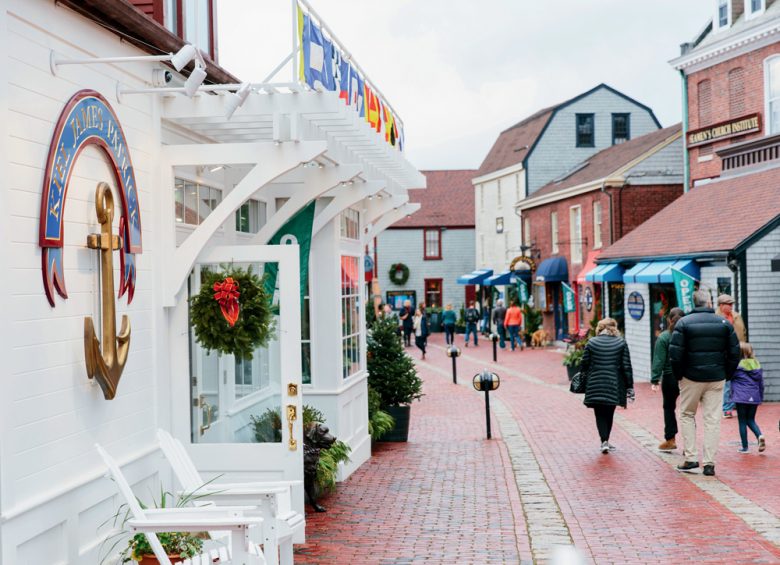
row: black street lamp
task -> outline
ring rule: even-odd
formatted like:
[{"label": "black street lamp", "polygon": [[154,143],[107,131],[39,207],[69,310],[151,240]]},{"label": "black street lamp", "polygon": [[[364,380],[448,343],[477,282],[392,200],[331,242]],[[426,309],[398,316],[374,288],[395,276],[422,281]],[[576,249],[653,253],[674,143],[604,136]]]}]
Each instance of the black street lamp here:
[{"label": "black street lamp", "polygon": [[484,391],[485,395],[486,419],[487,439],[491,439],[492,436],[491,431],[490,417],[489,398],[489,391],[498,389],[500,385],[500,379],[498,375],[487,370],[486,368],[481,373],[475,374],[473,378],[473,385],[476,391]]},{"label": "black street lamp", "polygon": [[447,357],[451,357],[452,361],[452,366],[453,384],[457,384],[457,359],[461,354],[461,350],[453,344],[446,350]]}]

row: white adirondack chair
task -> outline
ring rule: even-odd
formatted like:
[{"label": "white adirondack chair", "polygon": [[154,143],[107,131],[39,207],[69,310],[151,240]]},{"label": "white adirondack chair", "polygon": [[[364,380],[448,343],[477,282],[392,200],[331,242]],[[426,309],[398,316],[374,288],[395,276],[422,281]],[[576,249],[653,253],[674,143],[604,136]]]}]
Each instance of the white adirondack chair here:
[{"label": "white adirondack chair", "polygon": [[201,501],[209,500],[221,504],[247,504],[259,507],[263,521],[263,552],[268,565],[290,565],[294,564],[293,549],[293,536],[305,528],[305,517],[292,509],[291,488],[301,481],[254,482],[236,483],[210,483],[206,486],[181,442],[162,429],[158,429],[158,436],[163,453],[171,465],[177,478],[186,492],[197,491]]},{"label": "white adirondack chair", "polygon": [[[162,565],[210,565],[214,563],[237,565],[265,565],[264,555],[257,546],[249,541],[248,528],[262,527],[262,518],[258,516],[250,517],[245,514],[257,509],[253,507],[228,507],[208,506],[183,508],[142,509],[129,484],[115,461],[99,444],[95,444],[121,494],[125,500],[133,516],[126,524],[131,531],[144,533],[152,548],[155,556]],[[196,533],[205,531],[214,532],[213,539],[222,538],[228,545],[211,549],[206,553],[181,561],[171,562],[155,533],[175,531]],[[227,532],[229,539],[222,537],[221,532]]]}]

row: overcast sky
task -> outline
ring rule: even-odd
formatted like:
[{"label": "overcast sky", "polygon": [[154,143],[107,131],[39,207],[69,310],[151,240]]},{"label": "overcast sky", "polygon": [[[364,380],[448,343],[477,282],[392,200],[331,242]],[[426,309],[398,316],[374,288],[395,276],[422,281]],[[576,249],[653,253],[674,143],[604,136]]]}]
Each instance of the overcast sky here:
[{"label": "overcast sky", "polygon": [[[679,44],[693,38],[704,27],[714,10],[713,0],[311,0],[314,7],[398,112],[405,124],[407,158],[420,169],[478,168],[499,132],[543,107],[563,101],[604,82],[652,108],[664,127],[681,120],[680,78],[667,62],[679,54]],[[220,63],[242,80],[261,81],[291,50],[292,0],[219,0],[218,9]],[[287,68],[276,80],[289,81],[291,72]]]}]

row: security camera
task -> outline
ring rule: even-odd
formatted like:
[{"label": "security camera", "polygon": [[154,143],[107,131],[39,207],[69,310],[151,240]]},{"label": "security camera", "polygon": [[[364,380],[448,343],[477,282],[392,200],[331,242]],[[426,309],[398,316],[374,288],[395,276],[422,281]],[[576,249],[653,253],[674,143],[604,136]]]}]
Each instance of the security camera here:
[{"label": "security camera", "polygon": [[152,82],[153,86],[160,87],[164,86],[171,82],[173,76],[171,72],[165,69],[154,69],[153,71]]}]

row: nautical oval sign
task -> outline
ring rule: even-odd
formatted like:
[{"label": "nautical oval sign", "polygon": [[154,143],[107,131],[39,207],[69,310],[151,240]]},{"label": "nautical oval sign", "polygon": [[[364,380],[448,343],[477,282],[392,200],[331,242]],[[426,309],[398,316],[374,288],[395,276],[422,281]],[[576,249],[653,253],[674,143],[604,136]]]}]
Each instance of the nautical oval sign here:
[{"label": "nautical oval sign", "polygon": [[639,292],[634,291],[629,294],[627,301],[627,307],[629,314],[633,319],[638,321],[642,319],[645,309],[644,299]]},{"label": "nautical oval sign", "polygon": [[127,292],[129,304],[134,294],[136,272],[135,254],[142,252],[140,209],[138,201],[138,191],[127,142],[118,118],[107,100],[100,94],[92,90],[81,90],[74,94],[67,103],[58,120],[53,134],[44,175],[39,232],[39,243],[42,248],[42,269],[44,286],[50,305],[55,306],[54,291],[64,298],[68,297],[65,285],[63,260],[64,226],[63,218],[66,197],[73,166],[82,150],[88,146],[94,145],[101,149],[110,162],[122,202],[119,232],[123,239],[120,254],[120,275],[119,298]]}]

